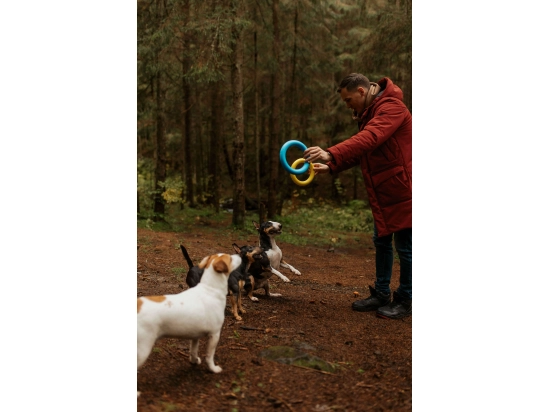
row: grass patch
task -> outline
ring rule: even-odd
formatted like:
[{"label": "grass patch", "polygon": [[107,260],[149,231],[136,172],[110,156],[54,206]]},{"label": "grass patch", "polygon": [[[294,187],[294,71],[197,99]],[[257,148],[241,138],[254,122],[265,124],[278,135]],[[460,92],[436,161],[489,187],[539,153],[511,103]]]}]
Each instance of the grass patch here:
[{"label": "grass patch", "polygon": [[347,205],[338,207],[326,204],[309,207],[300,207],[282,217],[280,221],[283,225],[284,229],[280,237],[281,241],[297,245],[311,244],[320,246],[330,244],[334,246],[341,246],[345,244],[353,244],[361,241],[361,235],[372,233],[373,229],[373,221],[372,212],[363,201],[351,201]]},{"label": "grass patch", "polygon": [[178,406],[175,404],[168,402],[161,402],[162,406],[164,412],[173,412],[178,410]]},{"label": "grass patch", "polygon": [[[283,209],[283,216],[279,216],[273,219],[283,224],[283,233],[277,238],[282,242],[297,245],[334,246],[355,245],[361,242],[366,235],[372,234],[373,228],[373,219],[371,210],[364,201],[356,200],[341,206],[336,206],[325,202],[317,203],[312,199],[298,207],[288,202]],[[176,205],[167,205],[163,221],[155,221],[151,218],[139,219],[137,224],[139,228],[146,228],[156,231],[183,232],[195,230],[199,227],[202,232],[223,232],[244,243],[249,239],[258,235],[251,221],[258,221],[257,212],[247,212],[245,218],[245,227],[241,229],[232,226],[232,214],[222,210],[218,215],[213,207],[191,208],[187,207],[182,210]]]},{"label": "grass patch", "polygon": [[320,370],[331,373],[337,372],[334,365],[322,359],[298,350],[296,348],[284,346],[272,346],[260,352],[260,356],[279,363]]},{"label": "grass patch", "polygon": [[182,282],[183,280],[183,273],[184,275],[187,271],[187,269],[182,267],[173,267],[175,268],[171,268],[171,270],[174,274],[178,282]]},{"label": "grass patch", "polygon": [[220,226],[228,226],[231,222],[231,214],[222,210],[218,215],[212,206],[205,206],[198,208],[191,208],[187,207],[182,210],[179,205],[169,204],[165,206],[165,214],[156,220],[150,215],[141,215],[137,222],[138,228],[145,228],[157,231],[166,231],[181,232],[186,231],[190,227],[203,226],[207,231],[210,227],[217,228]]}]

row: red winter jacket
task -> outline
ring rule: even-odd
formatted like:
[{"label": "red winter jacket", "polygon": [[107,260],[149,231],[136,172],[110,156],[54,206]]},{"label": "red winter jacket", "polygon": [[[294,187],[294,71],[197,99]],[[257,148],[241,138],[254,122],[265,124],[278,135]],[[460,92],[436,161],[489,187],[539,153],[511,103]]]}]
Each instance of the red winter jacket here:
[{"label": "red winter jacket", "polygon": [[403,93],[389,78],[383,78],[378,83],[383,91],[382,95],[375,98],[361,116],[358,133],[346,140],[326,150],[332,154],[334,161],[327,163],[333,174],[360,164],[376,227],[379,236],[385,236],[406,228],[412,228],[412,115],[402,101]]}]

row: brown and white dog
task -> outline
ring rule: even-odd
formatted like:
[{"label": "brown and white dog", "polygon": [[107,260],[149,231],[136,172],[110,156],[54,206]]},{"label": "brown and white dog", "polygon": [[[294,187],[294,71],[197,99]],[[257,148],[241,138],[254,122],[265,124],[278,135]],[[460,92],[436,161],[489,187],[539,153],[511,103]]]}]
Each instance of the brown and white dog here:
[{"label": "brown and white dog", "polygon": [[241,257],[237,255],[221,254],[221,253],[204,258],[199,265],[204,271],[200,283],[194,287],[175,295],[153,296],[141,297],[137,299],[137,364],[138,368],[146,361],[157,339],[163,337],[190,339],[190,362],[194,364],[200,364],[201,360],[198,356],[199,338],[209,336],[205,360],[211,372],[218,373],[223,369],[214,363],[214,356],[220,335],[225,316],[226,297],[228,290],[228,275],[241,264]]},{"label": "brown and white dog", "polygon": [[[267,261],[267,256],[261,247],[240,247],[234,243],[232,245],[235,252],[241,257],[242,261],[238,267],[230,273],[228,280],[228,295],[230,299],[232,313],[237,321],[243,320],[239,313],[247,313],[242,305],[242,295],[243,287],[248,276],[248,269],[252,263],[258,262],[265,258]],[[200,283],[204,270],[198,266],[194,266],[192,261],[185,247],[180,244],[180,248],[189,266],[189,270],[185,280],[190,289]],[[250,298],[253,300],[257,298]]]}]

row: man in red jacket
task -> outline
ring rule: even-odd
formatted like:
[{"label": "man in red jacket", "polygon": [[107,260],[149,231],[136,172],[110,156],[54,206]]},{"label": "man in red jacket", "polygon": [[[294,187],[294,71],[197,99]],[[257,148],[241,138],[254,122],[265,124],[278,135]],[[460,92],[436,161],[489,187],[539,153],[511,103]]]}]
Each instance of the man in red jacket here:
[{"label": "man in red jacket", "polygon": [[[412,115],[402,101],[403,93],[389,78],[384,78],[373,84],[362,74],[352,73],[341,81],[338,91],[342,99],[353,112],[353,119],[358,122],[359,132],[343,142],[324,150],[317,146],[308,148],[304,153],[304,157],[313,165],[316,174],[337,173],[360,164],[374,219],[374,234],[373,239],[376,250],[376,276],[375,287],[369,286],[371,297],[352,303],[352,309],[360,312],[377,311],[377,316],[384,318],[397,319],[410,315],[412,311]],[[400,283],[391,300],[390,283],[394,258],[392,241],[400,259]],[[319,159],[327,164],[311,163]]]}]

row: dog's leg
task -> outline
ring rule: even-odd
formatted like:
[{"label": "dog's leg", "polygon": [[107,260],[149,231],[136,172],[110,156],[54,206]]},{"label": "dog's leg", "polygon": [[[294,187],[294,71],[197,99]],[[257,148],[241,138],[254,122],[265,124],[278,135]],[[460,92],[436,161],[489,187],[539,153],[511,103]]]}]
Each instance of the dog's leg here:
[{"label": "dog's leg", "polygon": [[198,357],[198,353],[199,339],[194,339],[190,340],[190,355],[189,359],[192,364],[197,364],[197,365],[201,363],[201,359]]},{"label": "dog's leg", "polygon": [[244,290],[244,284],[245,284],[244,280],[240,279],[238,283],[239,283],[239,291],[237,299],[237,303],[238,309],[242,314],[246,313],[246,312],[242,305],[242,294]]},{"label": "dog's leg", "polygon": [[247,295],[249,299],[256,302],[260,300],[257,297],[253,296],[253,292],[255,289],[255,280],[253,276],[249,276],[250,282],[251,282],[251,286],[250,290]]},{"label": "dog's leg", "polygon": [[147,359],[151,351],[156,340],[156,336],[152,333],[144,333],[140,334],[138,330],[137,351],[137,367],[139,368]]},{"label": "dog's leg", "polygon": [[269,284],[267,281],[265,285],[263,288],[265,291],[267,296],[274,297],[278,297],[282,296],[281,294],[277,293],[271,293],[269,290]]},{"label": "dog's leg", "polygon": [[272,273],[278,276],[284,282],[290,282],[290,279],[289,279],[280,272],[273,268],[271,268],[271,273]]},{"label": "dog's leg", "polygon": [[222,367],[215,365],[214,361],[214,357],[215,351],[219,340],[220,334],[220,330],[216,333],[211,335],[207,343],[206,352],[206,356],[205,360],[210,370],[214,373],[218,373],[222,371]]},{"label": "dog's leg", "polygon": [[232,310],[233,315],[237,321],[241,321],[243,319],[239,316],[238,312],[238,308],[237,303],[232,292],[229,292],[229,294]]},{"label": "dog's leg", "polygon": [[297,275],[301,275],[301,273],[292,266],[283,260],[281,260],[280,265],[281,267],[289,269],[292,273]]}]

